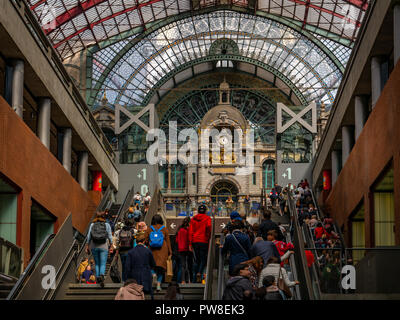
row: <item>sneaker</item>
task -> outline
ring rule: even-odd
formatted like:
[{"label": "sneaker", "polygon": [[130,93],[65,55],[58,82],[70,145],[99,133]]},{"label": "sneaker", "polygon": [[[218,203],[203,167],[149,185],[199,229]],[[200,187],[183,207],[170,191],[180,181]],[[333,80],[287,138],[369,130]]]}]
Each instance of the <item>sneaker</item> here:
[{"label": "sneaker", "polygon": [[152,287],[156,287],[157,283],[157,275],[154,273],[152,276]]},{"label": "sneaker", "polygon": [[159,283],[157,283],[157,289],[156,287],[157,292],[160,292],[161,290],[161,284]]},{"label": "sneaker", "polygon": [[102,275],[98,278],[100,279],[99,284],[100,282],[100,287],[103,288],[104,288],[104,276]]}]

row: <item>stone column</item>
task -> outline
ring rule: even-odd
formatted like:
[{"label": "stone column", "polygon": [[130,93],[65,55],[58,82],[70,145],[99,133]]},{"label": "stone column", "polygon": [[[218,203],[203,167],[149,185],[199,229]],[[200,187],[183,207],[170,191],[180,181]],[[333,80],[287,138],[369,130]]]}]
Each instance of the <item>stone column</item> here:
[{"label": "stone column", "polygon": [[400,59],[400,3],[399,3],[395,5],[393,9],[394,13],[394,64],[396,67],[396,65]]},{"label": "stone column", "polygon": [[354,130],[352,126],[343,126],[342,129],[342,166],[344,166],[349,156],[354,145]]},{"label": "stone column", "polygon": [[339,173],[339,155],[338,151],[334,150],[333,150],[331,154],[332,168],[332,188],[333,188],[337,180]]},{"label": "stone column", "polygon": [[65,130],[64,128],[63,143],[63,165],[66,170],[70,173],[71,173],[71,162],[72,142],[72,129],[70,128],[66,128]]},{"label": "stone column", "polygon": [[171,165],[168,165],[168,192],[172,191],[171,190],[171,177],[172,179],[171,170]]},{"label": "stone column", "polygon": [[51,100],[48,98],[44,98],[39,101],[39,106],[38,127],[38,136],[42,143],[49,149],[50,149],[50,130],[51,108]]},{"label": "stone column", "polygon": [[356,96],[355,99],[355,140],[357,141],[359,137],[368,118],[368,105],[367,100],[365,97],[361,96]]},{"label": "stone column", "polygon": [[12,60],[11,64],[13,68],[12,83],[12,107],[19,117],[23,118],[23,102],[24,80],[24,61],[20,60]]},{"label": "stone column", "polygon": [[381,62],[381,58],[379,57],[373,57],[371,61],[371,86],[372,104],[372,108],[374,108],[381,94],[383,88],[382,81],[382,77],[381,73],[382,71]]},{"label": "stone column", "polygon": [[88,191],[88,152],[84,152],[82,153],[81,153],[78,166],[78,181],[83,190]]}]

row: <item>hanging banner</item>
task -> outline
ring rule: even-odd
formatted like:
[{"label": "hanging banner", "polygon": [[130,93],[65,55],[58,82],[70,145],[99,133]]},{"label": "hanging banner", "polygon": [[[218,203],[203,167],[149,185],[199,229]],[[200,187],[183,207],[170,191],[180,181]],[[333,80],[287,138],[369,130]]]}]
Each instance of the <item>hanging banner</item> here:
[{"label": "hanging banner", "polygon": [[102,172],[100,171],[96,171],[94,172],[93,173],[93,190],[96,191],[102,191]]},{"label": "hanging banner", "polygon": [[330,191],[332,186],[331,185],[331,171],[329,170],[324,170],[323,173],[323,190],[326,191]]}]

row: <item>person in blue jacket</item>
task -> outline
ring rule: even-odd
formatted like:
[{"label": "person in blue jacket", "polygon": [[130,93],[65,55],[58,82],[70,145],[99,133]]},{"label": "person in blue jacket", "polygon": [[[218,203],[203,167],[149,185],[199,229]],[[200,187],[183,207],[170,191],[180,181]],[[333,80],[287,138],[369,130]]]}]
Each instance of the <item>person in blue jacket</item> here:
[{"label": "person in blue jacket", "polygon": [[232,277],[233,271],[235,266],[245,261],[249,260],[251,244],[250,239],[248,235],[242,231],[244,228],[244,223],[240,220],[234,220],[229,227],[229,232],[222,247],[222,255],[229,253],[229,273]]}]

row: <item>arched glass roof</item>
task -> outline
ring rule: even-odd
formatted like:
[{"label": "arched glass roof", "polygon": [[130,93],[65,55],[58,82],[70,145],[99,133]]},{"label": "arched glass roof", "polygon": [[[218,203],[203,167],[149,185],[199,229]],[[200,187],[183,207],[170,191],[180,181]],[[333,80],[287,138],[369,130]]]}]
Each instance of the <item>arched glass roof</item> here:
[{"label": "arched glass roof", "polygon": [[328,38],[344,39],[353,42],[356,38],[370,0],[261,0],[257,1],[252,0],[137,0],[28,0],[32,10],[43,27],[44,31],[60,54],[62,60],[90,46],[101,43],[111,37],[136,28],[138,33],[142,32],[154,22],[169,18],[186,12],[194,13],[205,8],[240,8],[248,13],[259,14],[269,14],[293,21],[304,29],[313,30]]},{"label": "arched glass roof", "polygon": [[[321,101],[327,104],[333,103],[346,64],[351,52],[350,48],[316,34],[308,33],[307,35],[272,19],[226,10],[222,10],[205,14],[193,16],[173,22],[158,29],[136,42],[134,35],[96,52],[93,56],[92,88],[97,95],[96,100],[100,100],[105,90],[110,103],[118,103],[122,105],[142,105],[147,94],[155,87],[161,87],[160,94],[173,87],[173,82],[187,79],[193,75],[192,67],[195,61],[202,62],[224,60],[240,61],[256,64],[258,69],[264,69],[278,77],[283,85],[281,89],[296,88],[306,101]],[[238,45],[239,53],[233,54],[210,56],[209,48],[217,39],[231,39]],[[180,69],[180,74],[171,81],[167,77]]]}]

